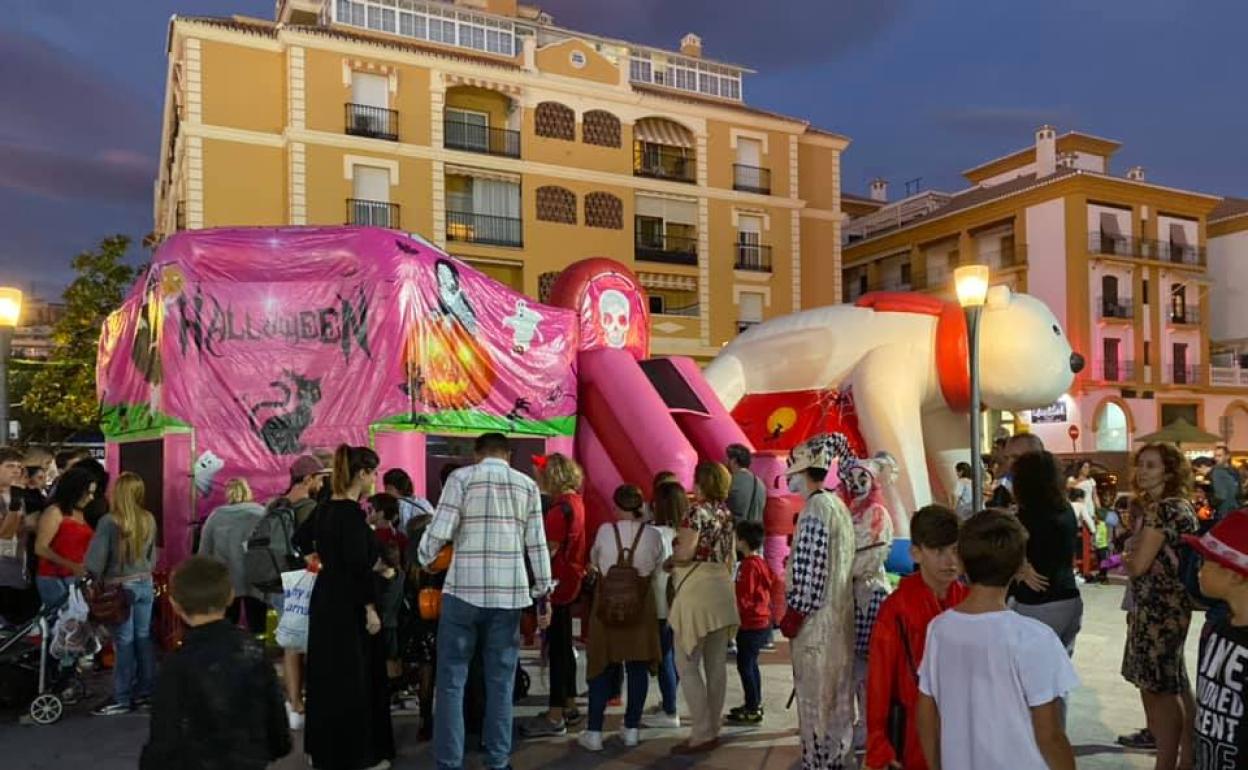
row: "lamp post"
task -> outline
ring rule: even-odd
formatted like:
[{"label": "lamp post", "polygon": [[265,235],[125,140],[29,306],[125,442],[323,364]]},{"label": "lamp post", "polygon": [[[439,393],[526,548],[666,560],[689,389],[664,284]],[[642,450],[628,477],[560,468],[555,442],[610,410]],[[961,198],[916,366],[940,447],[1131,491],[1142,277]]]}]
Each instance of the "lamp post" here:
[{"label": "lamp post", "polygon": [[980,388],[979,375],[979,325],[982,308],[986,300],[990,276],[989,267],[985,265],[966,265],[955,270],[955,281],[957,297],[966,314],[967,320],[970,384],[970,424],[972,483],[972,511],[977,512],[983,508],[983,482],[984,478],[982,453]]},{"label": "lamp post", "polygon": [[0,445],[7,445],[10,439],[9,428],[8,364],[13,334],[20,318],[23,294],[19,289],[8,287],[0,287]]}]

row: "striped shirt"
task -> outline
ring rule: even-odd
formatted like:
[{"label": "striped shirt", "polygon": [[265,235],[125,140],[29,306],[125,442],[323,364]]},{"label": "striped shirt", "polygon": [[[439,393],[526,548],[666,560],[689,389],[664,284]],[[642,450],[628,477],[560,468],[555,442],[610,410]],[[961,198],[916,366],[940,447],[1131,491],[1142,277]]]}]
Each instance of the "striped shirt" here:
[{"label": "striped shirt", "polygon": [[[433,519],[420,543],[419,558],[422,565],[430,564],[445,544],[452,544],[454,554],[443,589],[448,594],[479,608],[518,609],[531,606],[533,598],[548,595],[553,588],[548,547],[544,531],[540,495],[535,482],[500,459],[487,458],[475,465],[456,470],[448,479]],[[526,550],[535,581],[531,589],[525,563]]]}]

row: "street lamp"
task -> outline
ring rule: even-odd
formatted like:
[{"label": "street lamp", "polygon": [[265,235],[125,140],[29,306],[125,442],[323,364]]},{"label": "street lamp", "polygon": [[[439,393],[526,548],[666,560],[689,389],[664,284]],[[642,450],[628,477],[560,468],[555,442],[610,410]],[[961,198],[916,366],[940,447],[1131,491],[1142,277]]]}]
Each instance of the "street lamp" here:
[{"label": "street lamp", "polygon": [[13,334],[20,318],[23,294],[19,289],[8,287],[0,287],[0,445],[7,445],[10,439],[9,430],[8,364]]},{"label": "street lamp", "polygon": [[955,281],[957,297],[967,316],[970,385],[970,399],[972,491],[972,511],[977,512],[983,508],[983,472],[980,403],[979,360],[979,324],[982,308],[986,300],[990,277],[989,267],[985,265],[966,265],[955,270]]}]

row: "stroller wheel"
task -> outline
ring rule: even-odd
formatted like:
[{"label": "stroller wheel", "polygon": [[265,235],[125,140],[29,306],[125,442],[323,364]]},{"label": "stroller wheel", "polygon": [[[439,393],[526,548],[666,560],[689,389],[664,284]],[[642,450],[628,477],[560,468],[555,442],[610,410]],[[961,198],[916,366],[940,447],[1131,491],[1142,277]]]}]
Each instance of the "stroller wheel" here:
[{"label": "stroller wheel", "polygon": [[29,708],[30,717],[36,723],[42,725],[51,725],[60,720],[64,710],[63,705],[59,697],[53,694],[43,694],[36,697],[32,702]]}]

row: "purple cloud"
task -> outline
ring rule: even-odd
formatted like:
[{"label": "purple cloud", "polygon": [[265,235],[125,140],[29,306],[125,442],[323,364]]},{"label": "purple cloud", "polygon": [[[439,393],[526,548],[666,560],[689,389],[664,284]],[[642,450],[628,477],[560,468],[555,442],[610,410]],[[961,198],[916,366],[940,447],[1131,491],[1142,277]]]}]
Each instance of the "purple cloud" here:
[{"label": "purple cloud", "polygon": [[1042,125],[1049,124],[1061,127],[1070,127],[1078,122],[1068,107],[1026,107],[969,105],[938,110],[932,116],[934,122],[956,132],[981,137],[1001,137],[1025,142],[1034,130]]},{"label": "purple cloud", "polygon": [[69,155],[30,146],[0,144],[0,187],[58,200],[79,199],[101,200],[122,203],[138,203],[151,201],[155,164],[148,158],[128,150],[106,150],[87,155]]},{"label": "purple cloud", "polygon": [[768,4],[749,0],[626,0],[608,3],[581,0],[545,0],[538,5],[553,16],[556,25],[675,50],[684,34],[694,32],[703,38],[705,56],[763,69],[777,70],[832,61],[854,48],[872,41],[891,28],[911,4],[911,0],[823,0],[814,3],[803,0],[774,0]]}]

